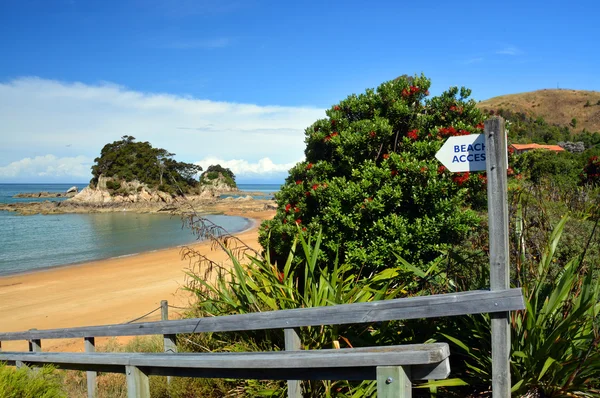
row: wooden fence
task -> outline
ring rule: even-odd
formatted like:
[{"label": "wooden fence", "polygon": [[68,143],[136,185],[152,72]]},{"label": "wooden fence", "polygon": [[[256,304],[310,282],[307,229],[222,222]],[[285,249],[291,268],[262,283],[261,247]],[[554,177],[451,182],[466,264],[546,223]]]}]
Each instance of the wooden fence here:
[{"label": "wooden fence", "polygon": [[[0,333],[0,350],[2,341],[15,340],[29,340],[29,352],[0,352],[0,361],[17,366],[37,366],[50,363],[61,369],[84,370],[88,372],[88,397],[96,397],[95,375],[96,371],[126,373],[129,397],[150,397],[148,375],[288,380],[288,397],[301,397],[300,380],[377,380],[378,397],[411,397],[411,380],[430,380],[447,378],[450,371],[448,345],[444,343],[320,350],[302,350],[297,328],[313,326],[354,324],[486,313],[502,313],[525,308],[521,288],[489,291],[475,291],[380,301],[226,316],[139,323]],[[285,352],[214,353],[176,353],[176,334],[191,333],[248,331],[283,328],[285,337]],[[164,353],[155,354],[137,353],[95,353],[95,337],[110,336],[136,336],[140,335],[164,335]],[[41,339],[60,339],[64,338],[83,338],[85,343],[86,353],[60,353],[42,352]],[[166,302],[163,302],[163,315],[166,311]]]}]

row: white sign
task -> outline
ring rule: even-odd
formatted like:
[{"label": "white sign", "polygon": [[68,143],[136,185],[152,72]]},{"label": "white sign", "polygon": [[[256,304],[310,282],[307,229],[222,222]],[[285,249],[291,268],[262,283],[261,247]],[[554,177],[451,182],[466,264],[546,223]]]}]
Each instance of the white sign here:
[{"label": "white sign", "polygon": [[485,138],[484,134],[473,134],[471,135],[457,136],[448,138],[444,144],[436,154],[436,158],[451,172],[465,172],[486,170]]}]

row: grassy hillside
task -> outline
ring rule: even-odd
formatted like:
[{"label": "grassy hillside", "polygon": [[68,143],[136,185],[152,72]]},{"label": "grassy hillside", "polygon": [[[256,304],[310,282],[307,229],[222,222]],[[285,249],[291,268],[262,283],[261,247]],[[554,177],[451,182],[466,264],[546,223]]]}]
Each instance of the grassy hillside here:
[{"label": "grassy hillside", "polygon": [[590,132],[600,132],[600,92],[564,89],[546,89],[530,92],[506,95],[495,97],[478,103],[478,107],[483,110],[492,110],[496,111],[500,109],[509,110],[514,113],[521,112],[534,119],[540,116],[544,118],[547,123],[567,126],[571,124],[574,117],[577,121],[573,131],[580,132],[584,129]]}]

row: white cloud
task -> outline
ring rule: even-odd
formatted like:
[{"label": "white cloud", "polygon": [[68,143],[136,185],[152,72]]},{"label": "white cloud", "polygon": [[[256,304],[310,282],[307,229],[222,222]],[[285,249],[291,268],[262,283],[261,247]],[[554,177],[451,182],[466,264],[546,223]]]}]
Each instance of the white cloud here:
[{"label": "white cloud", "polygon": [[65,177],[70,178],[77,178],[84,182],[89,176],[92,159],[83,156],[58,158],[53,155],[46,155],[44,156],[38,156],[34,158],[25,158],[11,163],[6,166],[0,167],[0,178],[11,180],[18,177],[28,180],[33,180],[48,179],[52,180]]},{"label": "white cloud", "polygon": [[[264,106],[216,101],[162,93],[147,93],[136,91],[111,83],[91,85],[80,83],[68,83],[31,77],[0,83],[0,167],[4,171],[0,176],[0,183],[14,162],[25,162],[26,158],[37,159],[50,154],[57,159],[83,158],[92,159],[97,157],[105,144],[119,139],[124,135],[132,135],[140,141],[149,141],[153,146],[164,148],[174,153],[179,161],[193,162],[210,156],[221,159],[237,159],[250,165],[256,164],[257,173],[267,173],[270,168],[266,157],[274,166],[292,164],[303,157],[304,145],[304,129],[316,120],[325,116],[324,110],[306,107]],[[64,166],[74,178],[82,172],[78,165],[66,162]],[[87,166],[87,178],[91,175]]]},{"label": "white cloud", "polygon": [[215,157],[208,157],[194,163],[201,166],[205,170],[211,165],[219,164],[224,167],[228,168],[235,174],[237,179],[252,179],[257,177],[266,178],[276,176],[287,175],[287,172],[298,162],[293,162],[281,164],[276,164],[270,159],[268,157],[260,159],[256,162],[252,163],[241,159],[236,159],[226,160]]}]

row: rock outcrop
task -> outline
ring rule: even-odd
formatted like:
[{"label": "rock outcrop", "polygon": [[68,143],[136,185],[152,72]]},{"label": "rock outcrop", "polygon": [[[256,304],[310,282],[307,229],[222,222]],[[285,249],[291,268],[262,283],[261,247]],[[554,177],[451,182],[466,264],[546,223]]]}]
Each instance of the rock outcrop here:
[{"label": "rock outcrop", "polygon": [[71,198],[75,196],[77,192],[70,192],[70,190],[65,193],[54,193],[56,192],[51,193],[46,191],[30,193],[19,193],[15,195],[14,194],[14,198],[59,198],[64,197]]},{"label": "rock outcrop", "polygon": [[137,181],[128,182],[115,180],[109,177],[102,177],[101,175],[95,188],[88,186],[68,201],[73,202],[96,204],[123,203],[135,203],[142,202],[170,204],[175,200],[170,194],[160,191],[152,190],[145,185]]}]

